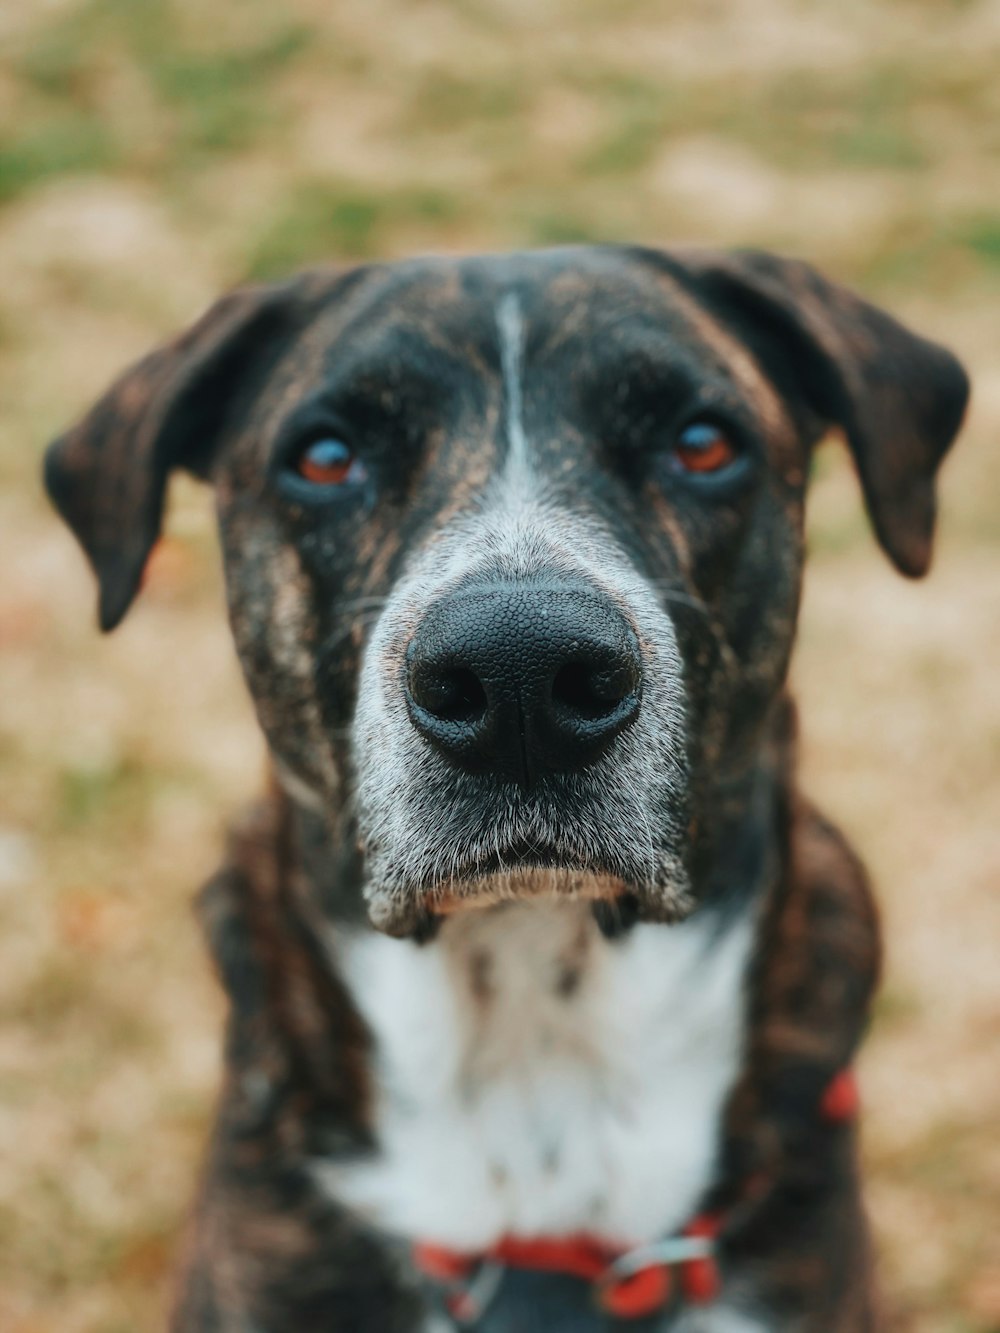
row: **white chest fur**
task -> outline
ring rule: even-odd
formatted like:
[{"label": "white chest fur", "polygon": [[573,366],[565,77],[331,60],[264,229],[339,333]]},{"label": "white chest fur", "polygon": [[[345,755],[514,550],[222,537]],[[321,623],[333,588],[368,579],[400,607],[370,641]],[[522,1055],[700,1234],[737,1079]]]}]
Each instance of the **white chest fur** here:
[{"label": "white chest fur", "polygon": [[739,921],[720,936],[716,919],[696,917],[677,927],[638,925],[622,940],[608,943],[598,932],[585,903],[538,901],[465,914],[446,923],[434,944],[420,946],[366,933],[338,937],[335,952],[353,996],[375,1036],[378,1156],[354,1166],[318,1164],[318,1177],[336,1197],[389,1231],[462,1249],[483,1249],[506,1233],[558,1235],[584,1231],[627,1244],[670,1233],[688,1221],[713,1173],[721,1109],[739,1069],[745,1010],[743,989],[752,931],[749,921]]}]

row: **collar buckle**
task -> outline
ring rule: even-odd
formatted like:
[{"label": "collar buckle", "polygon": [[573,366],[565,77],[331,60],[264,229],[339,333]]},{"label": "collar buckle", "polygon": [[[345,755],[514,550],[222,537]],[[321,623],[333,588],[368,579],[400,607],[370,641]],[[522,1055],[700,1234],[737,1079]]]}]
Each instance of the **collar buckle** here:
[{"label": "collar buckle", "polygon": [[690,1304],[708,1304],[717,1297],[721,1285],[715,1254],[715,1238],[719,1229],[719,1221],[707,1215],[694,1220],[682,1235],[669,1237],[653,1243],[636,1247],[613,1260],[594,1283],[595,1302],[607,1313],[623,1319],[644,1317],[664,1307],[671,1297],[673,1286],[673,1270],[677,1269],[681,1294]]}]

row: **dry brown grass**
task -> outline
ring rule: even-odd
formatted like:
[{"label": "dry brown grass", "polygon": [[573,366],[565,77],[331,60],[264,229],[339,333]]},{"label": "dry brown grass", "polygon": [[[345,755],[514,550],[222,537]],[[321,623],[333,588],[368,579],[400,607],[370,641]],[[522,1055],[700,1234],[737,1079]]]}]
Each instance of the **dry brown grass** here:
[{"label": "dry brown grass", "polygon": [[92,588],[74,547],[43,504],[36,481],[40,447],[127,361],[233,281],[333,255],[492,247],[591,237],[760,243],[805,254],[956,347],[972,368],[978,389],[967,435],[945,471],[940,552],[930,583],[904,586],[866,536],[853,478],[831,452],[813,495],[811,565],[795,677],[803,706],[807,782],[865,851],[878,880],[888,933],[889,971],[862,1067],[871,1204],[900,1327],[919,1333],[988,1333],[1000,1329],[1000,966],[1000,778],[1000,559],[997,496],[1000,489],[1000,218],[996,190],[1000,137],[1000,4],[731,0],[690,7],[643,0],[456,0],[265,3],[51,0],[0,10],[0,735],[0,1321],[12,1333],[128,1333],[158,1327],[170,1247],[190,1188],[216,1079],[220,1007],[186,903],[213,863],[227,814],[256,787],[262,752],[226,638],[207,498],[182,483],[147,595],[120,633],[102,642],[93,631]]}]

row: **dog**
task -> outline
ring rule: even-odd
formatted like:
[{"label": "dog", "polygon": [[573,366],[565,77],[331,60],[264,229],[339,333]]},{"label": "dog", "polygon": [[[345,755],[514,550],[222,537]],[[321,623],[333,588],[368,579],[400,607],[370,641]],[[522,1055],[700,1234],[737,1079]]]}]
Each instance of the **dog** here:
[{"label": "dog", "polygon": [[846,437],[878,542],[903,575],[923,575],[930,559],[937,469],[962,422],[969,385],[955,357],[801,263],[756,252],[583,247],[497,257],[435,258],[316,272],[226,296],[186,332],[130,369],[46,456],[46,487],[97,573],[101,628],[112,630],[132,603],[160,528],[168,474],[181,467],[215,486],[232,631],[273,763],[270,791],[234,830],[225,864],[200,900],[208,938],[230,1004],[223,1091],[177,1286],[175,1333],[398,1333],[463,1328],[489,1333],[851,1331],[875,1329],[879,1316],[857,1169],[853,1062],[880,968],[877,917],[863,869],[843,838],[797,791],[794,710],[785,685],[803,570],[803,501],[813,447],[832,429]]}]

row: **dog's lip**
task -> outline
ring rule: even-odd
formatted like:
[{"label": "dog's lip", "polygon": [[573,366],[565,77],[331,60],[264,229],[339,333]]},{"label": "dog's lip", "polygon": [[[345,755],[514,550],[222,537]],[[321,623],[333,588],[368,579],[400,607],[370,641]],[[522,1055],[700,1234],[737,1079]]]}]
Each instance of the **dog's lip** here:
[{"label": "dog's lip", "polygon": [[635,880],[621,867],[553,848],[526,846],[508,847],[481,859],[450,865],[449,872],[412,885],[408,891],[368,897],[370,924],[390,935],[422,941],[432,939],[445,921],[469,912],[546,899],[588,903],[601,932],[610,937],[620,935],[638,921],[670,924],[683,919],[695,906],[683,868],[678,864],[679,875],[672,888],[669,881]]},{"label": "dog's lip", "polygon": [[555,847],[524,842],[515,844],[454,866],[447,875],[421,887],[419,896],[426,909],[444,914],[505,899],[531,898],[550,893],[590,899],[616,897],[629,887],[614,868],[594,859],[577,856]]},{"label": "dog's lip", "polygon": [[577,900],[596,901],[613,901],[629,891],[620,878],[608,874],[555,863],[522,864],[504,870],[496,869],[459,880],[453,880],[425,891],[421,899],[424,909],[432,913],[447,916],[466,910],[483,909],[503,901],[523,901],[544,897],[569,897]]},{"label": "dog's lip", "polygon": [[574,864],[563,857],[546,857],[536,847],[529,856],[514,860],[510,854],[491,856],[463,873],[425,888],[417,897],[411,934],[423,942],[434,937],[444,921],[466,914],[491,910],[518,903],[556,899],[589,904],[599,929],[611,939],[629,929],[639,917],[639,897],[620,876],[601,867]]},{"label": "dog's lip", "polygon": [[394,894],[389,901],[370,900],[369,913],[373,925],[389,934],[425,940],[432,938],[443,921],[466,912],[481,911],[500,905],[550,898],[612,904],[636,888],[610,868],[548,848],[530,846],[504,848],[485,857],[452,865],[448,873],[414,885],[406,895]]},{"label": "dog's lip", "polygon": [[466,914],[496,910],[533,901],[560,899],[588,904],[596,926],[607,939],[615,939],[627,933],[644,916],[640,897],[619,879],[575,876],[565,873],[556,880],[552,874],[521,878],[512,886],[511,877],[495,875],[464,884],[456,891],[430,890],[412,904],[404,916],[382,924],[389,932],[423,944],[433,939],[445,921]]}]

